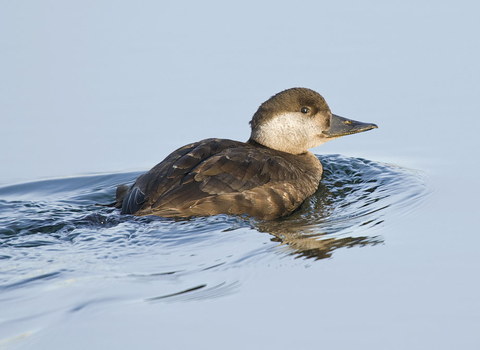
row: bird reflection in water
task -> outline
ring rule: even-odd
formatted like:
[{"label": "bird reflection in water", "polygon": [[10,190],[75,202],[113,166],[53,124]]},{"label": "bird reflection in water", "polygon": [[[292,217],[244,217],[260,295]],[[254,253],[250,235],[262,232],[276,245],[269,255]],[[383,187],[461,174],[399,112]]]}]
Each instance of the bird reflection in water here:
[{"label": "bird reflection in water", "polygon": [[272,241],[281,243],[281,247],[287,252],[305,258],[319,259],[330,258],[336,249],[341,248],[372,246],[384,243],[384,239],[378,233],[377,228],[381,227],[388,208],[392,205],[405,205],[404,201],[413,199],[422,194],[423,187],[415,173],[405,169],[361,159],[335,155],[322,157],[321,161],[324,165],[324,176],[316,193],[305,201],[300,208],[288,217],[270,221],[261,221],[254,224],[256,229],[262,232],[267,232],[274,236]]},{"label": "bird reflection in water", "polygon": [[[326,196],[328,190],[322,185],[322,188],[302,205],[300,209],[287,218],[271,221],[257,222],[256,229],[262,232],[267,232],[274,236],[272,241],[281,243],[285,250],[300,257],[311,258],[316,260],[330,258],[335,250],[339,248],[363,247],[368,245],[373,246],[384,242],[380,236],[358,235],[357,230],[363,233],[367,232],[365,228],[374,226],[382,223],[381,213],[377,211],[366,215],[340,217],[335,213],[340,207],[335,207],[336,201],[331,201],[331,193]],[[344,206],[339,209],[349,209]]]}]

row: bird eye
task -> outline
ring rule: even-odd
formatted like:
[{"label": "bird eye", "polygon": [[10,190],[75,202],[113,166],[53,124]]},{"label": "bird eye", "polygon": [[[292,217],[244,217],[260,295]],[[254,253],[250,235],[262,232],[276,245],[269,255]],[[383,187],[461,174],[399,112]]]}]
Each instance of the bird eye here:
[{"label": "bird eye", "polygon": [[302,113],[306,114],[310,112],[310,109],[306,107],[303,107],[301,110]]}]

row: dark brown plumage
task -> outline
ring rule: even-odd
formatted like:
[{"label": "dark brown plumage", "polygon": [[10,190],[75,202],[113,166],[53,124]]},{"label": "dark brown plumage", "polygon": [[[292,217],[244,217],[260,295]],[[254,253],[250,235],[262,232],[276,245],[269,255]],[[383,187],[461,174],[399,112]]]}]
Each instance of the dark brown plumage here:
[{"label": "dark brown plumage", "polygon": [[155,215],[166,217],[202,216],[222,213],[229,214],[245,214],[266,219],[287,215],[297,208],[305,198],[315,192],[321,179],[322,167],[317,158],[311,154],[294,155],[264,147],[252,141],[245,143],[223,139],[207,139],[178,149],[147,173],[139,177],[131,189],[123,188],[128,191],[122,198],[122,194],[118,194],[117,207],[122,207],[122,214]]}]

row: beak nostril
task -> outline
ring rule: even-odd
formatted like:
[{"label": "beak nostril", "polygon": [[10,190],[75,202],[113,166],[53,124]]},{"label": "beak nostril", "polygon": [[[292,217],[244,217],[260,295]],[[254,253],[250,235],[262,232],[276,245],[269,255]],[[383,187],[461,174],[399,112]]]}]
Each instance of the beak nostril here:
[{"label": "beak nostril", "polygon": [[353,123],[352,122],[351,120],[345,120],[345,124],[349,125]]}]

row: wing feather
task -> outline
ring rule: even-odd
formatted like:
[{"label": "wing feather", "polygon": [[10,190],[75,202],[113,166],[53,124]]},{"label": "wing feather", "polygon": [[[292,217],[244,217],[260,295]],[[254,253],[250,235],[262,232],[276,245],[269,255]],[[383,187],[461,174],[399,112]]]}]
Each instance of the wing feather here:
[{"label": "wing feather", "polygon": [[[207,139],[181,148],[174,152],[148,172],[137,179],[124,200],[122,212],[144,215],[176,216],[209,215],[219,213],[248,214],[265,218],[285,215],[298,207],[305,198],[316,190],[321,174],[321,164],[315,165],[310,176],[297,160],[303,156],[296,156],[231,140]],[[297,188],[296,182],[309,180]]]}]

